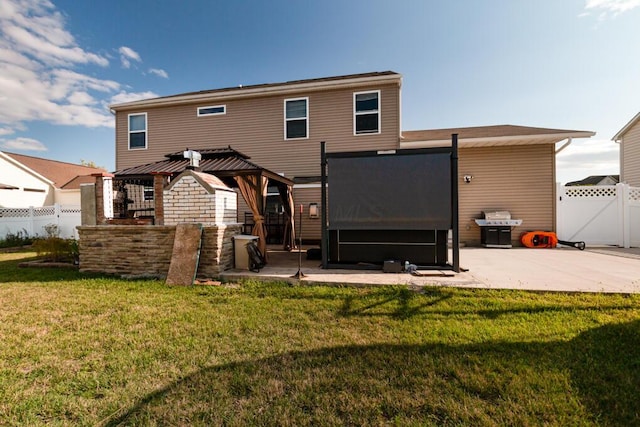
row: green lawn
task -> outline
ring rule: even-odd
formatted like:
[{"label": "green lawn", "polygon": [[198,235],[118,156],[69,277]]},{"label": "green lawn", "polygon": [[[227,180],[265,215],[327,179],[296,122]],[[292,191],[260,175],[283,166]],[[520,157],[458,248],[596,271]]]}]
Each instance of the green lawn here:
[{"label": "green lawn", "polygon": [[17,262],[34,254],[0,254],[0,425],[417,425],[563,425],[640,425],[640,296],[543,293],[428,288],[419,293],[400,287],[368,288],[290,286],[280,283],[184,287],[168,287],[158,281],[127,281],[83,275],[73,270],[17,268]]}]

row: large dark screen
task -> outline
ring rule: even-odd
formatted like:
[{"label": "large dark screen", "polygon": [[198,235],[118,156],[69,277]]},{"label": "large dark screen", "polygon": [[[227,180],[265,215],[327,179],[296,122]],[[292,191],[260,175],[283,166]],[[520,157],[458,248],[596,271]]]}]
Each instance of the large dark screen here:
[{"label": "large dark screen", "polygon": [[440,153],[380,155],[363,157],[328,157],[328,196],[329,228],[334,230],[341,229],[401,230],[424,229],[446,230],[452,228],[451,205],[451,154]]}]

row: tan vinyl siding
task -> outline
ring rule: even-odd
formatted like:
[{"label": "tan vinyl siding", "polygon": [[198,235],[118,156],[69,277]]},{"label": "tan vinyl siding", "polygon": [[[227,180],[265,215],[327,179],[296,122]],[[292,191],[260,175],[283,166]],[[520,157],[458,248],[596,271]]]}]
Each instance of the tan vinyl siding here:
[{"label": "tan vinyl siding", "polygon": [[[317,188],[294,188],[294,202],[296,210],[295,214],[296,226],[298,228],[299,206],[303,204],[302,225],[302,236],[303,242],[314,241],[319,241],[321,238],[321,211],[322,207],[321,198],[321,189],[319,185]],[[309,203],[317,203],[319,211],[319,214],[318,218],[309,218]]]},{"label": "tan vinyl siding", "polygon": [[624,136],[620,147],[621,153],[621,181],[626,182],[632,186],[640,187],[640,122],[637,122]]},{"label": "tan vinyl siding", "polygon": [[[472,246],[480,244],[480,229],[473,220],[482,217],[482,211],[506,210],[511,212],[512,218],[524,220],[522,226],[515,228],[512,233],[513,244],[518,244],[521,232],[532,230],[546,230],[550,231],[554,229],[554,180],[555,156],[553,143],[544,145],[468,148],[459,150],[459,210],[460,242]],[[471,183],[464,183],[463,175],[473,175]]]},{"label": "tan vinyl siding", "polygon": [[[229,146],[248,155],[254,163],[290,178],[298,176],[320,176],[320,141],[327,141],[327,152],[373,150],[397,148],[400,122],[399,85],[386,85],[311,92],[216,102],[226,105],[226,115],[197,117],[197,107],[209,105],[206,101],[196,104],[155,108],[143,110],[118,111],[116,118],[116,168],[121,169],[162,160],[165,154],[183,150],[187,148],[195,149],[225,147]],[[353,93],[368,90],[381,90],[381,133],[374,135],[353,135]],[[308,97],[309,139],[284,140],[284,100],[296,97]],[[127,114],[147,112],[147,150],[128,150]]]}]

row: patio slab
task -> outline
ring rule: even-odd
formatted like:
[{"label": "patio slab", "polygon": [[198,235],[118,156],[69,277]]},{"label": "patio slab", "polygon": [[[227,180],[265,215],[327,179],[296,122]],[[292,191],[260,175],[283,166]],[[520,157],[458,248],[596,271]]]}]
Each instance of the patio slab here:
[{"label": "patio slab", "polygon": [[302,260],[301,270],[305,277],[300,280],[291,277],[298,271],[298,254],[281,251],[270,251],[270,264],[257,273],[238,270],[225,271],[221,276],[224,280],[237,280],[241,278],[258,278],[264,280],[281,280],[293,283],[326,284],[347,284],[357,286],[376,285],[443,286],[491,289],[513,289],[537,291],[627,293],[640,293],[640,251],[622,251],[617,249],[597,248],[581,251],[571,248],[539,249],[516,248],[508,249],[460,248],[460,264],[467,271],[448,276],[435,276],[439,272],[425,271],[428,276],[416,276],[405,273],[384,273],[379,270],[363,270],[321,269],[318,261]]}]

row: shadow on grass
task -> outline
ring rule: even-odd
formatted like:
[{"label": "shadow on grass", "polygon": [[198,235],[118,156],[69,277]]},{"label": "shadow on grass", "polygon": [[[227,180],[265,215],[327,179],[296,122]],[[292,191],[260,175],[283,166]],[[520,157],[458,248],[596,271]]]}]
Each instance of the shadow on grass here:
[{"label": "shadow on grass", "polygon": [[110,426],[134,424],[275,425],[379,425],[388,423],[430,425],[583,425],[587,424],[636,425],[640,422],[640,339],[640,321],[616,325],[608,325],[585,332],[569,342],[539,343],[492,343],[456,346],[444,345],[390,345],[352,346],[288,353],[265,359],[235,363],[203,369],[145,397],[134,406],[105,423]]}]

